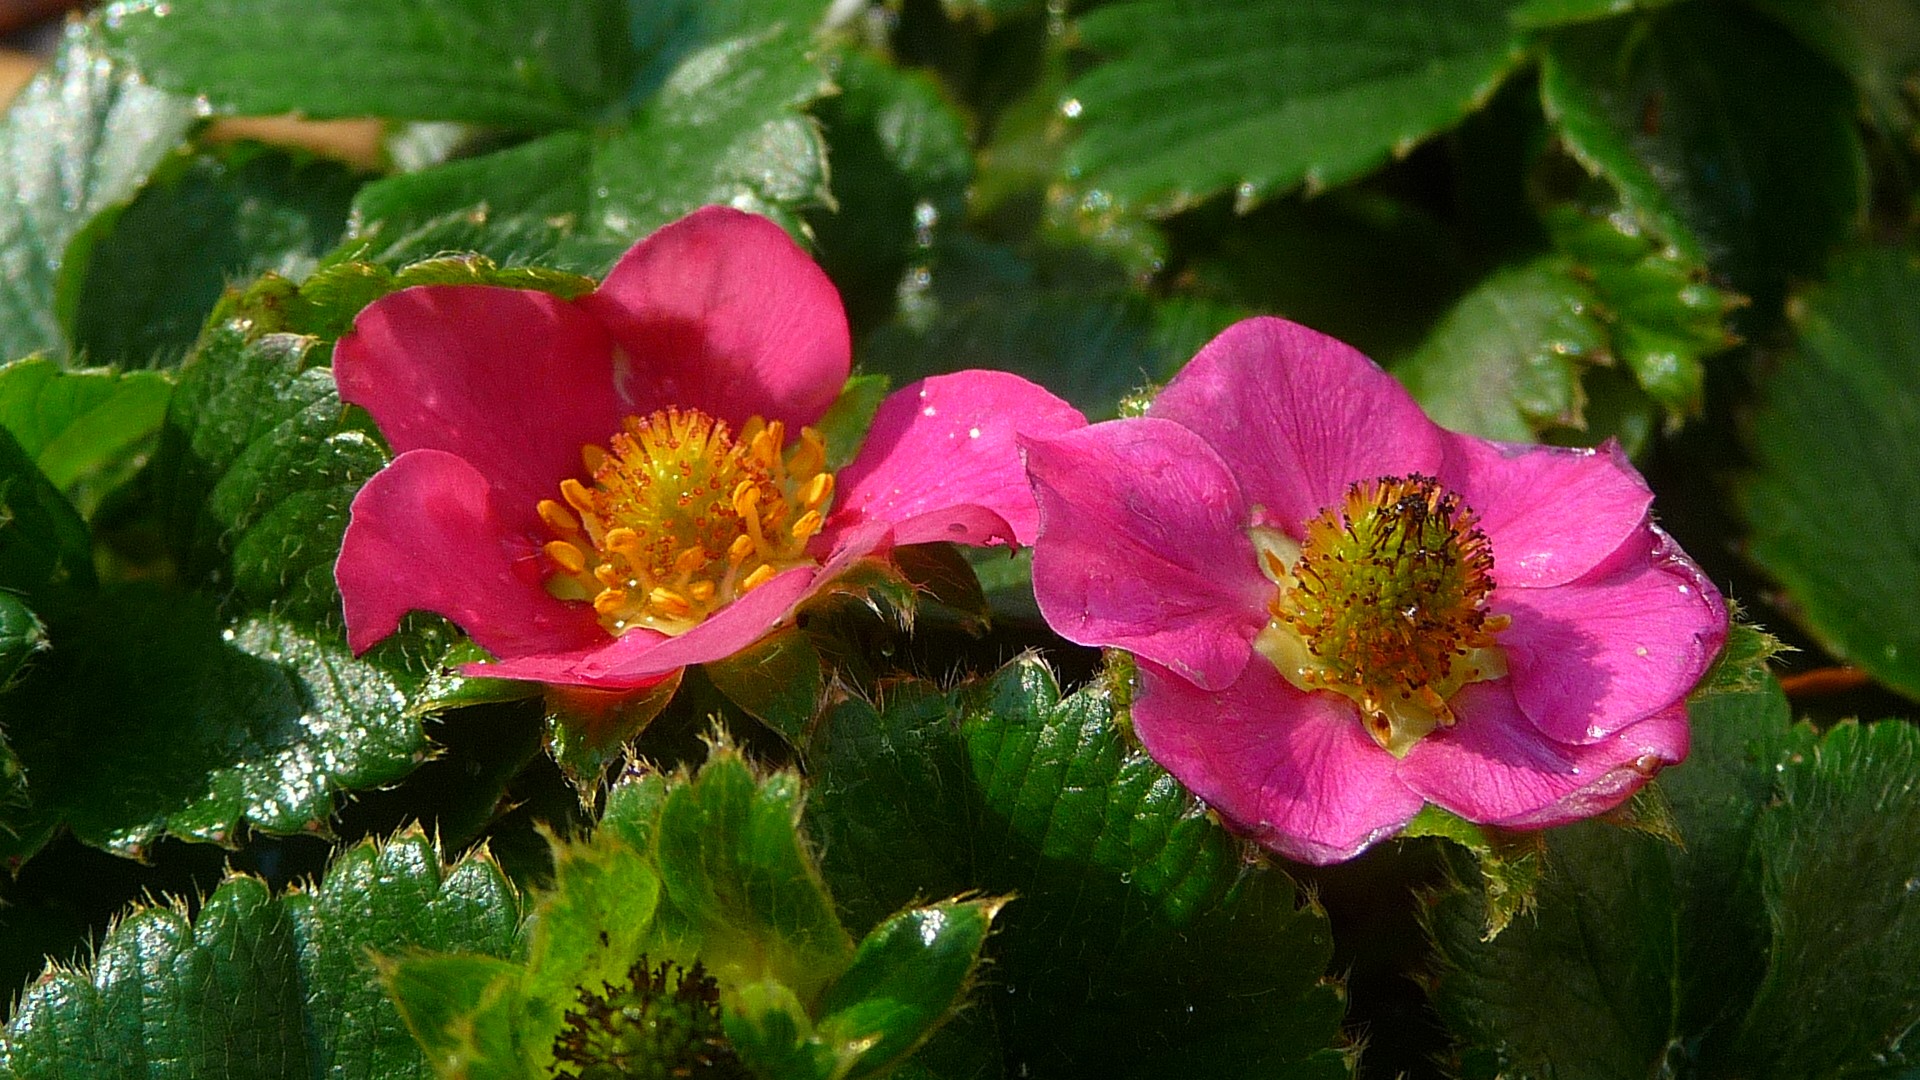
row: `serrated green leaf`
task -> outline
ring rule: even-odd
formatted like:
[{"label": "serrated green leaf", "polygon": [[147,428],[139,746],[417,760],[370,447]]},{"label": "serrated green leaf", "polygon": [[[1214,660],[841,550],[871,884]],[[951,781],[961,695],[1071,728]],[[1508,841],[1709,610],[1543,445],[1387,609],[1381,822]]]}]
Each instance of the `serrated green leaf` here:
[{"label": "serrated green leaf", "polygon": [[1920,987],[1910,975],[1920,964],[1920,907],[1912,898],[1920,888],[1920,729],[1905,721],[1889,720],[1870,725],[1840,724],[1803,753],[1790,757],[1775,799],[1760,814],[1753,838],[1771,935],[1765,978],[1740,1030],[1738,1058],[1751,1074],[1793,1078],[1856,1075],[1920,1064],[1907,1036],[1920,1021]]},{"label": "serrated green leaf", "polygon": [[843,1076],[854,1078],[884,1075],[926,1038],[960,1004],[976,968],[992,922],[1003,901],[975,900],[944,903],[905,911],[881,923],[859,943],[851,966],[829,989],[822,1006],[823,1016],[815,1026],[815,1037],[833,1050],[832,1057],[850,1064]]},{"label": "serrated green leaf", "polygon": [[1125,1076],[1244,1074],[1347,1075],[1339,1059],[1316,1056],[1335,1039],[1342,1009],[1338,992],[1322,981],[1331,941],[1324,921],[1279,873],[1247,871],[1241,850],[1167,774],[1122,738],[1104,691],[1088,688],[1064,699],[1044,666],[1028,658],[990,679],[945,693],[918,682],[890,685],[880,707],[851,700],[828,715],[809,757],[816,787],[809,809],[835,893],[857,922],[876,921],[919,895],[975,889],[1019,894],[998,919],[992,949],[995,993],[984,996],[1009,1075],[1098,1070]]},{"label": "serrated green leaf", "polygon": [[789,988],[805,1004],[812,1004],[853,958],[853,945],[839,921],[814,859],[798,829],[802,795],[798,775],[785,771],[759,781],[737,753],[721,747],[689,782],[672,786],[662,804],[653,842],[668,905],[698,946],[698,956],[724,987],[774,980]]},{"label": "serrated green leaf", "polygon": [[69,248],[90,222],[133,198],[146,176],[183,138],[193,118],[190,102],[147,86],[123,65],[108,61],[98,47],[93,23],[76,23],[69,26],[50,66],[22,92],[0,125],[0,359],[41,351],[63,355],[67,346],[55,313],[55,275],[85,263],[85,251]]},{"label": "serrated green leaf", "polygon": [[50,651],[15,691],[0,698],[0,719],[35,784],[32,812],[15,836],[0,840],[0,852],[17,861],[30,854],[63,822],[85,843],[137,857],[161,834],[225,843],[235,841],[243,822],[272,833],[323,831],[339,790],[389,783],[411,771],[428,749],[418,718],[407,706],[423,675],[421,657],[397,655],[355,660],[337,637],[258,617],[229,624],[203,596],[130,586],[58,595],[59,605],[41,611],[59,648]]},{"label": "serrated green leaf", "polygon": [[53,969],[26,992],[0,1040],[0,1068],[16,1076],[233,1078],[280,1077],[424,1077],[432,1074],[374,983],[369,948],[426,947],[498,954],[510,947],[517,917],[511,888],[490,860],[475,857],[444,874],[432,844],[416,834],[379,848],[369,842],[345,853],[313,894],[274,899],[255,878],[229,878],[206,900],[191,923],[179,908],[137,910],[106,934],[88,971]]},{"label": "serrated green leaf", "polygon": [[1764,305],[1774,302],[1787,275],[1816,272],[1829,247],[1853,230],[1865,200],[1866,166],[1850,90],[1842,78],[1783,30],[1735,5],[1681,4],[1646,15],[1611,21],[1554,36],[1543,58],[1542,103],[1566,145],[1590,172],[1611,182],[1640,228],[1674,246],[1686,261],[1712,265]]},{"label": "serrated green leaf", "polygon": [[1101,7],[1078,22],[1080,42],[1110,59],[1070,85],[1068,110],[1081,129],[1068,157],[1069,175],[1081,175],[1122,198],[1177,209],[1221,191],[1232,191],[1243,206],[1301,185],[1316,191],[1363,175],[1453,124],[1486,100],[1522,57],[1521,42],[1507,21],[1508,0],[1395,1],[1355,5],[1338,0],[1240,0],[1199,5],[1173,0],[1136,0]]},{"label": "serrated green leaf", "polygon": [[1545,216],[1557,246],[1575,261],[1579,275],[1591,285],[1597,319],[1607,328],[1611,353],[1632,375],[1641,388],[1674,417],[1697,413],[1703,405],[1704,357],[1730,347],[1736,339],[1726,324],[1726,316],[1744,300],[1707,283],[1705,267],[1689,263],[1611,215],[1587,213],[1565,205],[1550,208]]},{"label": "serrated green leaf", "polygon": [[0,366],[0,425],[8,429],[53,485],[65,491],[92,474],[112,469],[158,430],[171,392],[171,381],[159,372],[117,372],[109,370],[63,370],[46,357],[31,357]]},{"label": "serrated green leaf", "polygon": [[68,500],[55,488],[8,429],[0,428],[0,588],[30,594],[51,586],[92,583],[91,538],[86,525]]},{"label": "serrated green leaf", "polygon": [[89,237],[92,251],[83,277],[61,276],[61,314],[76,349],[94,363],[142,366],[171,362],[186,354],[228,284],[270,271],[296,280],[305,276],[337,241],[346,222],[348,203],[361,178],[344,165],[317,159],[303,159],[254,145],[178,157],[158,171],[136,200]]},{"label": "serrated green leaf", "polygon": [[185,5],[149,0],[126,0],[111,7],[105,18],[105,41],[158,85],[183,93],[203,95],[224,111],[250,116],[296,112],[315,117],[378,117],[458,121],[514,127],[557,126],[592,119],[624,94],[632,66],[622,5],[612,0],[510,0],[480,6],[456,0],[332,0],[319,4],[288,0],[207,0]]},{"label": "serrated green leaf", "polygon": [[973,163],[964,119],[925,73],[903,70],[864,50],[845,53],[833,73],[840,92],[814,107],[830,149],[833,209],[811,211],[806,217],[818,241],[820,261],[841,291],[856,335],[881,321],[892,309],[902,272],[931,240],[932,230],[944,221],[963,218]]},{"label": "serrated green leaf", "polygon": [[1902,1055],[1902,1039],[1920,1020],[1920,999],[1907,975],[1920,961],[1920,919],[1912,909],[1909,884],[1920,872],[1920,780],[1915,780],[1920,733],[1903,721],[1840,726],[1824,736],[1791,723],[1786,700],[1754,658],[1750,663],[1759,682],[1723,679],[1689,699],[1695,741],[1690,759],[1658,780],[1686,845],[1592,821],[1547,834],[1548,866],[1537,910],[1491,943],[1478,940],[1479,901],[1460,890],[1439,898],[1427,921],[1444,958],[1436,1003],[1469,1057],[1501,1061],[1505,1075],[1563,1078],[1674,1075],[1774,1078],[1897,1074],[1915,1063]]},{"label": "serrated green leaf", "polygon": [[832,84],[809,56],[811,34],[822,4],[785,4],[784,18],[716,42],[688,55],[627,125],[597,142],[591,163],[586,230],[560,244],[561,255],[607,268],[634,240],[707,204],[725,204],[765,215],[798,232],[798,211],[827,201],[825,146],[815,123],[798,111],[826,92]]},{"label": "serrated green leaf", "polygon": [[519,964],[491,957],[460,954],[423,954],[388,963],[382,971],[383,984],[438,1076],[477,1080],[526,1080],[528,1073],[513,1039],[517,992],[524,970]]},{"label": "serrated green leaf", "polygon": [[1588,311],[1593,301],[1590,288],[1573,276],[1571,264],[1563,258],[1545,257],[1493,274],[1463,298],[1417,350],[1393,370],[1432,417],[1445,427],[1500,440],[1532,441],[1546,428],[1584,426],[1581,368],[1607,358],[1607,337]]},{"label": "serrated green leaf", "polygon": [[583,226],[588,203],[587,178],[593,145],[580,131],[559,131],[505,150],[375,181],[362,188],[354,199],[347,249],[382,265],[395,266],[448,251],[474,251],[506,263],[543,262],[554,255],[560,239]]},{"label": "serrated green leaf", "polygon": [[1911,388],[1920,380],[1920,316],[1910,299],[1920,287],[1920,254],[1899,248],[1859,251],[1838,264],[1830,280],[1797,304],[1797,346],[1763,385],[1763,407],[1751,427],[1751,446],[1759,468],[1742,493],[1742,509],[1751,529],[1750,556],[1784,585],[1800,622],[1836,657],[1865,668],[1884,684],[1910,697],[1920,697],[1920,613],[1888,598],[1906,595],[1920,568],[1920,469],[1913,459],[1920,422]]},{"label": "serrated green leaf", "polygon": [[255,336],[244,318],[212,327],[180,374],[153,466],[155,495],[174,554],[189,581],[213,578],[231,582],[254,605],[280,604],[284,611],[318,621],[332,620],[338,605],[332,572],[352,497],[389,456],[365,420],[350,417],[340,402],[329,369],[315,366],[317,340],[290,334]]},{"label": "serrated green leaf", "polygon": [[1536,834],[1503,834],[1475,824],[1431,804],[1422,808],[1399,835],[1406,840],[1430,835],[1448,840],[1470,853],[1484,890],[1484,939],[1491,940],[1503,932],[1516,918],[1532,911],[1537,901],[1540,883],[1545,870],[1544,853]]},{"label": "serrated green leaf", "polygon": [[807,729],[819,711],[826,682],[821,656],[807,633],[791,625],[774,632],[728,658],[704,665],[705,673],[719,691],[749,715],[762,722],[796,745],[804,744]]}]

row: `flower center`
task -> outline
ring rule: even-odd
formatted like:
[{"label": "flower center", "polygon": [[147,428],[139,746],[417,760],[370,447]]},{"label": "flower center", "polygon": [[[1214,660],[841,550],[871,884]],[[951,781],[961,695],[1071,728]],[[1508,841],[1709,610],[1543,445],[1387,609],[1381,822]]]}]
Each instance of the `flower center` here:
[{"label": "flower center", "polygon": [[820,530],[833,493],[833,474],[824,470],[825,450],[820,433],[805,427],[791,450],[784,449],[785,423],[752,417],[735,437],[726,423],[698,410],[670,408],[644,418],[628,417],[605,449],[590,444],[581,451],[590,483],[570,478],[559,485],[563,501],[541,500],[537,513],[558,538],[544,545],[553,570],[546,587],[557,598],[592,602],[602,624],[614,637],[640,625],[672,636],[683,633],[729,602],[789,568],[814,562],[805,552],[807,542]]},{"label": "flower center", "polygon": [[1416,474],[1353,484],[1343,500],[1306,522],[1304,541],[1298,543],[1273,530],[1256,528],[1253,533],[1263,570],[1278,586],[1269,606],[1271,619],[1254,644],[1296,688],[1342,693],[1358,705],[1369,734],[1384,748],[1400,757],[1434,728],[1455,722],[1447,700],[1465,684],[1505,676],[1507,660],[1493,639],[1511,620],[1486,610],[1493,587],[1491,547],[1474,514],[1433,478]]}]

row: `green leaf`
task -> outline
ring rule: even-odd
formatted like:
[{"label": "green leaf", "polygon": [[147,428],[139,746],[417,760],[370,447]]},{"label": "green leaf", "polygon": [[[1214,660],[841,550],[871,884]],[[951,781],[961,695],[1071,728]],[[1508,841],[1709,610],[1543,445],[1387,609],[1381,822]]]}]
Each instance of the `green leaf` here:
[{"label": "green leaf", "polygon": [[901,314],[860,341],[856,356],[865,369],[891,374],[897,383],[969,368],[998,368],[1038,381],[1095,419],[1115,416],[1120,399],[1145,384],[1169,379],[1211,335],[1231,322],[1240,312],[1218,305],[1181,301],[1156,302],[1128,287],[1111,266],[1084,249],[1049,253],[1039,266],[1010,251],[961,237],[935,252],[924,282],[903,299]]},{"label": "green leaf", "polygon": [[318,622],[333,620],[339,607],[332,572],[352,497],[389,457],[365,419],[346,414],[328,369],[318,366],[314,338],[275,333],[255,337],[253,325],[243,317],[212,327],[180,374],[153,467],[153,486],[171,546],[188,580],[228,580],[253,606],[277,605],[284,613]]},{"label": "green leaf", "polygon": [[1685,261],[1712,265],[1765,306],[1774,302],[1787,275],[1816,273],[1829,247],[1855,228],[1865,200],[1866,166],[1849,87],[1842,77],[1784,31],[1735,5],[1681,4],[1642,16],[1615,20],[1554,36],[1544,56],[1541,81],[1543,103],[1566,145],[1590,172],[1611,182],[1639,228],[1673,245]]},{"label": "green leaf", "polygon": [[1431,835],[1453,842],[1471,854],[1484,890],[1484,939],[1493,940],[1518,917],[1531,913],[1537,901],[1540,883],[1545,870],[1542,847],[1538,841],[1539,834],[1507,834],[1475,824],[1429,803],[1410,821],[1400,835],[1406,840]]},{"label": "green leaf", "polygon": [[886,396],[892,382],[886,375],[856,374],[848,379],[841,392],[815,427],[821,432],[826,450],[827,468],[837,470],[852,462],[864,440],[879,406]]},{"label": "green leaf", "polygon": [[812,1004],[853,958],[853,946],[840,923],[812,855],[800,833],[801,786],[797,775],[786,771],[759,781],[738,754],[722,743],[690,782],[673,785],[662,803],[653,843],[668,905],[698,945],[698,956],[724,987],[773,980],[785,985],[803,1004]]},{"label": "green leaf", "polygon": [[[11,688],[24,665],[36,654],[49,647],[44,624],[19,596],[0,589],[0,690]],[[17,801],[13,797],[23,782],[17,758],[9,746],[0,745],[0,806],[5,807]],[[0,733],[0,744],[5,744],[4,733]]]},{"label": "green leaf", "polygon": [[[1505,1075],[1571,1078],[1666,1074],[1768,1078],[1898,1075],[1916,1064],[1901,1042],[1920,1019],[1920,999],[1907,975],[1920,961],[1920,916],[1912,910],[1910,882],[1920,875],[1919,729],[1903,721],[1841,725],[1824,735],[1790,722],[1786,699],[1771,681],[1721,679],[1688,702],[1695,740],[1691,758],[1658,780],[1686,846],[1592,821],[1547,833],[1548,867],[1535,913],[1490,943],[1479,939],[1480,900],[1465,889],[1441,896],[1427,918],[1443,959],[1435,1002],[1470,1059],[1499,1063]],[[1750,657],[1748,671],[1764,680],[1764,670]]]},{"label": "green leaf", "polygon": [[[139,585],[60,594],[40,610],[58,647],[33,666],[18,689],[0,698],[0,719],[33,782],[33,809],[14,836],[0,840],[0,853],[17,861],[34,852],[62,822],[86,843],[137,858],[162,834],[221,843],[233,843],[243,822],[272,833],[324,832],[339,790],[393,783],[425,757],[427,744],[409,698],[424,681],[425,660],[390,648],[378,658],[354,659],[336,635],[256,616],[228,623],[205,597]],[[445,650],[445,643],[428,637],[404,644],[430,656]]]},{"label": "green leaf", "polygon": [[67,348],[55,311],[55,276],[85,263],[85,252],[70,246],[92,220],[132,199],[149,173],[182,140],[193,116],[190,102],[147,86],[124,66],[109,61],[100,53],[92,23],[74,23],[68,28],[50,66],[21,93],[0,123],[0,359],[41,351],[62,355]]},{"label": "green leaf", "polygon": [[823,1016],[815,1027],[817,1039],[832,1049],[835,1060],[850,1062],[849,1078],[883,1075],[922,1042],[963,1001],[993,921],[1003,902],[999,900],[956,901],[905,911],[881,923],[859,943],[851,966],[831,987],[822,1006]]},{"label": "green leaf", "polygon": [[383,986],[439,1076],[476,1080],[526,1080],[529,1073],[513,1040],[518,985],[524,970],[519,964],[491,957],[462,954],[420,954],[382,965]]},{"label": "green leaf", "polygon": [[795,745],[803,745],[807,731],[819,711],[826,684],[821,656],[806,632],[790,626],[774,632],[724,660],[703,665],[706,675],[720,692],[749,715],[767,725]]},{"label": "green leaf", "polygon": [[1914,459],[1920,428],[1910,389],[1920,377],[1920,317],[1910,300],[1920,286],[1920,254],[1898,248],[1857,251],[1837,265],[1830,281],[1796,302],[1797,346],[1762,386],[1763,405],[1750,430],[1757,471],[1742,493],[1741,506],[1752,531],[1748,552],[1761,567],[1784,585],[1798,619],[1837,658],[1864,667],[1886,686],[1920,699],[1920,613],[1891,599],[1906,595],[1920,570],[1920,467]]},{"label": "green leaf", "polygon": [[243,146],[176,158],[158,172],[136,200],[97,232],[83,280],[62,276],[62,319],[71,328],[74,347],[96,363],[144,366],[186,354],[228,283],[270,271],[295,279],[304,278],[336,243],[345,224],[349,200],[361,179],[345,166],[317,159],[304,159],[256,146]]},{"label": "green leaf", "polygon": [[1508,0],[1395,0],[1356,5],[1339,0],[1243,0],[1197,5],[1175,0],[1133,0],[1096,9],[1077,24],[1082,45],[1112,58],[1071,84],[1067,112],[1081,127],[1067,166],[1118,197],[1177,209],[1226,190],[1243,206],[1303,184],[1310,192],[1358,178],[1450,126],[1487,100],[1524,53],[1507,19]]},{"label": "green leaf", "polygon": [[0,421],[56,488],[68,491],[78,482],[123,464],[131,453],[158,431],[171,390],[171,381],[159,372],[117,372],[109,370],[63,370],[46,357],[31,357],[0,366]]},{"label": "green leaf", "polygon": [[240,1080],[266,1076],[425,1077],[432,1073],[375,985],[369,949],[426,947],[498,954],[510,947],[517,918],[511,886],[489,859],[470,858],[444,875],[434,846],[415,833],[382,848],[367,842],[343,854],[314,893],[274,899],[256,879],[235,877],[221,884],[190,923],[182,908],[154,907],[133,912],[106,934],[88,971],[53,968],[25,992],[0,1041],[0,1064],[10,1075],[87,1077],[186,1076]]},{"label": "green leaf", "polygon": [[1674,417],[1697,413],[1702,406],[1705,374],[1702,358],[1730,347],[1736,339],[1726,324],[1727,315],[1745,300],[1708,284],[1705,267],[1686,261],[1610,213],[1585,212],[1570,205],[1550,207],[1545,216],[1557,246],[1575,260],[1578,274],[1592,285],[1595,317],[1607,327],[1611,351],[1643,390]]},{"label": "green leaf", "polygon": [[577,231],[587,211],[587,178],[593,145],[582,131],[560,131],[501,151],[378,180],[363,187],[354,198],[347,251],[383,265],[394,266],[452,251],[476,251],[510,264],[549,261],[561,238]]},{"label": "green leaf", "polygon": [[606,267],[634,240],[707,204],[725,204],[769,216],[798,232],[798,211],[828,201],[824,145],[816,124],[799,111],[830,89],[830,82],[808,54],[813,27],[823,9],[821,4],[786,2],[768,23],[710,44],[686,57],[628,124],[597,142],[590,168],[586,234],[561,243],[561,253]]},{"label": "green leaf", "polygon": [[548,127],[590,120],[623,95],[632,67],[621,5],[613,0],[508,0],[482,5],[453,0],[207,0],[184,5],[150,0],[133,0],[114,6],[105,23],[107,45],[162,88],[205,96],[220,110],[249,116],[296,112],[315,117],[379,117],[459,121],[515,127]]},{"label": "green leaf", "polygon": [[1764,979],[1738,1036],[1739,1055],[1749,1073],[1788,1077],[1856,1075],[1900,1065],[1912,1070],[1920,1060],[1905,1038],[1920,1019],[1920,988],[1910,976],[1920,962],[1920,907],[1912,901],[1920,881],[1920,729],[1905,721],[1889,720],[1866,726],[1845,722],[1826,734],[1784,772],[1776,797],[1760,814],[1754,837],[1771,936]]},{"label": "green leaf", "polygon": [[628,741],[639,735],[669,705],[681,685],[682,675],[678,670],[654,685],[635,690],[605,691],[589,687],[551,685],[543,688],[552,756],[584,800],[590,801],[610,763],[626,754]]},{"label": "green leaf", "polygon": [[833,209],[811,211],[806,218],[817,238],[821,263],[841,290],[856,334],[890,314],[902,273],[931,241],[932,232],[942,221],[963,219],[973,164],[964,119],[925,73],[898,69],[868,51],[845,53],[833,73],[841,92],[820,102],[813,110],[823,126],[830,150]]},{"label": "green leaf", "polygon": [[1651,10],[1673,0],[1521,0],[1509,14],[1515,25],[1531,28],[1541,28],[1583,22],[1597,21],[1619,15],[1628,10]]},{"label": "green leaf", "polygon": [[91,584],[94,578],[89,529],[73,507],[52,484],[8,430],[0,429],[0,588],[31,594],[48,587],[66,584]]},{"label": "green leaf", "polygon": [[1493,274],[1460,301],[1420,347],[1393,370],[1433,418],[1443,426],[1495,439],[1530,442],[1549,427],[1584,427],[1581,367],[1607,359],[1606,333],[1591,317],[1592,294],[1564,258],[1545,257]]},{"label": "green leaf", "polygon": [[1916,120],[1915,108],[1903,96],[1902,84],[1920,69],[1920,11],[1902,0],[1754,0],[1754,6],[1793,31],[1800,39],[1851,78],[1876,121],[1891,132],[1911,130]]},{"label": "green leaf", "polygon": [[1090,687],[1062,700],[1053,678],[1037,660],[1023,658],[992,678],[944,693],[920,681],[890,685],[880,707],[856,699],[839,706],[821,726],[809,759],[816,788],[809,809],[836,895],[856,922],[876,922],[917,896],[972,889],[1019,895],[996,920],[993,974],[1000,991],[984,996],[1008,1075],[1095,1071],[1120,1076],[1277,1074],[1345,1076],[1350,1069],[1325,1049],[1338,1036],[1341,995],[1323,978],[1331,944],[1324,918],[1278,873],[1247,870],[1240,845],[1206,817],[1201,805],[1120,734],[1107,693]]}]

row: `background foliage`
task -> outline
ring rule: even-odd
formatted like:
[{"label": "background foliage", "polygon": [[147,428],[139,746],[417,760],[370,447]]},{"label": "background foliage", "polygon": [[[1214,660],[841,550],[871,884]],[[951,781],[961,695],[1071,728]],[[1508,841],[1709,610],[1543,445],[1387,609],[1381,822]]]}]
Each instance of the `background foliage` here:
[{"label": "background foliage", "polygon": [[[1045,1076],[1910,1076],[1920,1012],[1920,614],[1920,202],[1920,9],[1907,0],[368,0],[123,0],[70,22],[0,126],[0,645],[0,978],[15,988],[0,1073],[25,1076],[544,1076],[576,990],[619,984],[638,952],[726,972],[729,1036],[760,1075],[974,1078]],[[1113,416],[1236,317],[1277,312],[1347,339],[1389,367],[1442,423],[1495,438],[1626,445],[1655,485],[1662,522],[1791,654],[1744,630],[1693,702],[1694,758],[1661,778],[1631,817],[1516,839],[1424,819],[1420,833],[1327,871],[1268,864],[1227,833],[1126,737],[1126,672],[1046,633],[1019,560],[921,551],[738,667],[693,672],[633,747],[585,745],[520,688],[450,674],[471,647],[428,618],[359,660],[345,649],[330,570],[352,494],[389,456],[366,417],[340,405],[327,367],[333,342],[368,301],[409,283],[477,280],[577,295],[637,236],[714,201],[768,214],[808,244],[842,290],[857,341],[848,417],[891,379],[982,365],[1035,377],[1095,417]],[[374,118],[359,152],[233,139],[222,117]]]}]

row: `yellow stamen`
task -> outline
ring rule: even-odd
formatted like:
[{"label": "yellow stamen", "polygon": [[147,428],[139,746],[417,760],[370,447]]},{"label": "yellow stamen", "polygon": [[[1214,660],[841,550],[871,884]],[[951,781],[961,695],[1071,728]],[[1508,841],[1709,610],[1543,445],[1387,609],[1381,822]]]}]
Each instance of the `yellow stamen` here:
[{"label": "yellow stamen", "polygon": [[572,543],[557,540],[547,543],[544,547],[545,553],[568,574],[579,574],[586,569],[586,561],[584,553]]},{"label": "yellow stamen", "polygon": [[538,514],[547,526],[558,533],[577,533],[580,529],[580,523],[576,517],[554,500],[549,499],[538,502],[536,509]]},{"label": "yellow stamen", "polygon": [[823,523],[823,517],[818,511],[809,510],[801,518],[794,522],[790,530],[793,538],[797,541],[805,541],[821,530]]},{"label": "yellow stamen", "polygon": [[763,564],[747,576],[740,586],[741,592],[747,592],[759,587],[772,579],[777,574],[772,564]]},{"label": "yellow stamen", "polygon": [[683,617],[693,609],[687,598],[665,587],[655,587],[649,594],[649,605],[670,616]]}]

